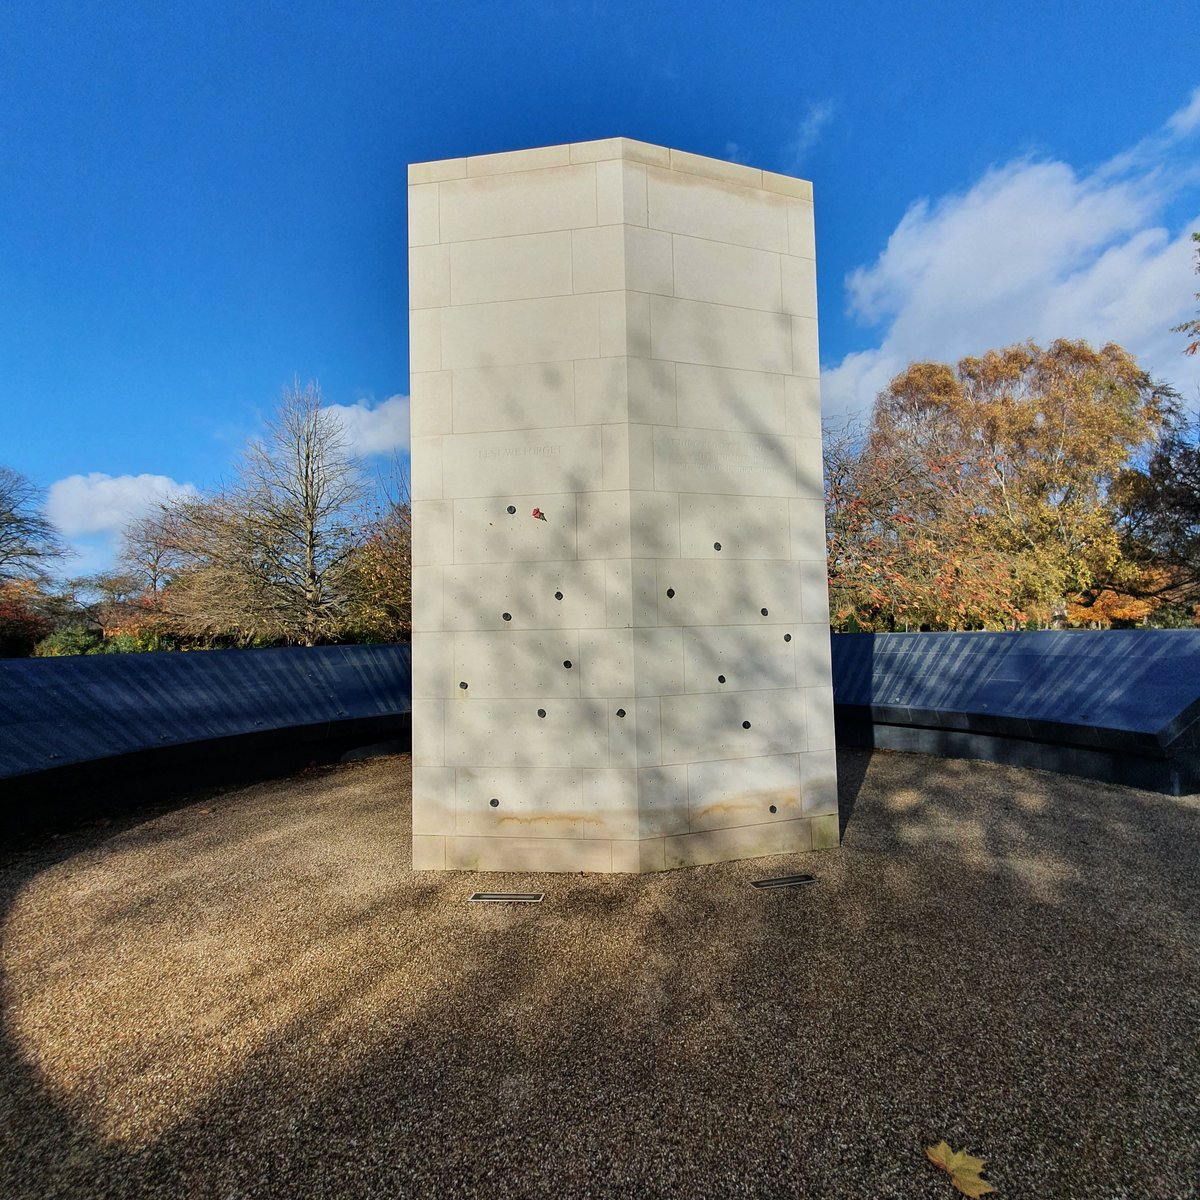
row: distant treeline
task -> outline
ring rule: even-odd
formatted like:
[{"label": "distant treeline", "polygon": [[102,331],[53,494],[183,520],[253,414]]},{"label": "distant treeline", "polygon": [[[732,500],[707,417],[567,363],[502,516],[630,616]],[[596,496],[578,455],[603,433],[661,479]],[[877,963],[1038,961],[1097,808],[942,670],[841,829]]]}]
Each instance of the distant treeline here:
[{"label": "distant treeline", "polygon": [[75,654],[345,642],[390,642],[408,639],[411,577],[411,526],[407,474],[396,462],[385,476],[371,480],[350,452],[339,418],[323,406],[316,384],[288,389],[262,438],[248,445],[230,485],[204,495],[181,497],[134,521],[123,532],[119,569],[90,577],[54,583],[49,572],[66,554],[61,538],[42,512],[37,491],[15,471],[0,468],[0,653],[7,656]]}]

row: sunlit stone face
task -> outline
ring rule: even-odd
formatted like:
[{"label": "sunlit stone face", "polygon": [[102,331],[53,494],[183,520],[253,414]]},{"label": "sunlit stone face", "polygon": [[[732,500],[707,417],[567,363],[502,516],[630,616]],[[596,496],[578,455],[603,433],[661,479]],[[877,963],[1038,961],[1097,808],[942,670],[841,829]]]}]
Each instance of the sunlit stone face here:
[{"label": "sunlit stone face", "polygon": [[414,541],[413,856],[416,869],[641,871],[836,846],[838,838],[823,518],[812,199],[805,181],[622,139],[414,165],[409,185]]}]

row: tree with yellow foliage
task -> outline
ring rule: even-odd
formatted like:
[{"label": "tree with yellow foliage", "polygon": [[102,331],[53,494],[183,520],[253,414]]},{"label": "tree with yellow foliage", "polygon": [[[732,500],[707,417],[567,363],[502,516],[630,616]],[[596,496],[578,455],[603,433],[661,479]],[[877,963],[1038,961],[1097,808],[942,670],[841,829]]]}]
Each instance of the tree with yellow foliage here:
[{"label": "tree with yellow foliage", "polygon": [[1122,554],[1110,493],[1112,482],[1134,455],[1150,447],[1174,399],[1170,390],[1154,383],[1127,351],[1111,343],[1097,350],[1084,341],[1059,340],[1044,348],[1030,341],[962,360],[955,366],[934,362],[913,363],[877,397],[865,437],[842,462],[832,464],[829,508],[831,589],[835,612],[865,613],[872,627],[898,619],[943,628],[1014,626],[1032,609],[1046,610],[1110,581]]}]

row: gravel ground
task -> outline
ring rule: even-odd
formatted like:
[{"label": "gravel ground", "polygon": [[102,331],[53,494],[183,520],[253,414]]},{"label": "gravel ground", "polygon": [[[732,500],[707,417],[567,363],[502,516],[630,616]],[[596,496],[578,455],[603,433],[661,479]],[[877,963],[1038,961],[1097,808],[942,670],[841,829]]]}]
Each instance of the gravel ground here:
[{"label": "gravel ground", "polygon": [[[1175,799],[1032,771],[885,753],[842,755],[843,817],[852,808],[842,850],[639,877],[413,875],[409,870],[407,757],[322,769],[68,832],[1,854],[3,1035],[0,1045],[0,1193],[5,1197],[633,1197],[953,1197],[947,1178],[926,1163],[921,1147],[942,1138],[982,1156],[1001,1197],[1180,1197],[1200,1195],[1200,798]],[[545,890],[537,908],[466,905],[474,888]],[[750,879],[800,868],[817,874],[817,884],[781,894],[751,890]]]}]

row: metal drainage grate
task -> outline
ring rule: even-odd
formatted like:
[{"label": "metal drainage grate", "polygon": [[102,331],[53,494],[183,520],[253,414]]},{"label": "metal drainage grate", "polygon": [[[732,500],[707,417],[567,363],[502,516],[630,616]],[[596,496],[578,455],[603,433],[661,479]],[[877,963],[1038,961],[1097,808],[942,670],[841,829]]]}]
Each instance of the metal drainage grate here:
[{"label": "metal drainage grate", "polygon": [[768,889],[792,887],[814,883],[815,876],[802,874],[789,876],[771,878],[752,881],[751,886],[757,889]]},{"label": "metal drainage grate", "polygon": [[500,902],[523,903],[541,903],[545,893],[499,893],[477,892],[469,896],[469,902]]}]

